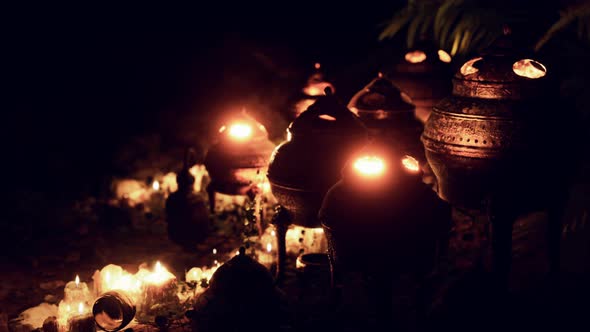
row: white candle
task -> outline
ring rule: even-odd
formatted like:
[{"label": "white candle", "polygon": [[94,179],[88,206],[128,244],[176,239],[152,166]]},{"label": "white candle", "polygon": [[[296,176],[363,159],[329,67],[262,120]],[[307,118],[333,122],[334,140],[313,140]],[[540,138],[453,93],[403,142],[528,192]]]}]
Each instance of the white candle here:
[{"label": "white candle", "polygon": [[79,276],[77,275],[74,281],[71,281],[67,283],[64,289],[64,300],[68,303],[77,303],[81,302],[86,303],[90,302],[92,299],[90,292],[86,283],[85,282],[81,282]]}]

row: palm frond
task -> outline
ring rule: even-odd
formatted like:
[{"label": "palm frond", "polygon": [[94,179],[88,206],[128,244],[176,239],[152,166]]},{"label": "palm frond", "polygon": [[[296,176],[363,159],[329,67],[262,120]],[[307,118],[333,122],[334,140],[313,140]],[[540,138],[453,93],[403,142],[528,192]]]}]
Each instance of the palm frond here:
[{"label": "palm frond", "polygon": [[554,23],[544,35],[540,39],[535,46],[535,50],[537,51],[556,35],[568,27],[572,24],[577,23],[578,38],[590,41],[590,3],[583,3],[578,5],[570,6],[562,12],[558,21]]}]

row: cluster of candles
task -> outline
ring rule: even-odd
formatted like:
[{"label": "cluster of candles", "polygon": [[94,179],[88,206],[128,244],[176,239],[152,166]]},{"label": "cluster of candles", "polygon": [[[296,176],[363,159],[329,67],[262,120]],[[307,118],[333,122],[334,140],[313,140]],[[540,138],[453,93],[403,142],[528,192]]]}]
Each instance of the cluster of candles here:
[{"label": "cluster of candles", "polygon": [[[138,204],[147,202],[155,195],[162,194],[164,198],[171,193],[177,191],[177,185],[176,178],[177,174],[173,172],[170,172],[160,177],[156,177],[149,185],[143,181],[132,179],[117,180],[114,184],[116,197],[120,200],[126,200],[130,206],[134,206]],[[198,164],[190,168],[189,171],[195,178],[194,187],[194,192],[201,192],[203,179],[208,175],[204,165]]]},{"label": "cluster of candles", "polygon": [[[185,274],[185,282],[193,285],[190,291],[178,287],[177,277],[173,274],[159,261],[154,264],[153,268],[149,268],[143,263],[139,268],[137,273],[133,274],[127,271],[121,266],[110,264],[95,272],[93,278],[92,289],[76,275],[75,280],[67,283],[64,289],[64,299],[58,304],[58,321],[60,328],[69,331],[76,330],[75,326],[83,321],[93,319],[91,311],[94,300],[104,293],[110,291],[117,291],[125,293],[135,304],[138,310],[138,317],[149,313],[152,306],[156,304],[165,304],[171,301],[179,303],[193,300],[205,290],[216,270],[226,261],[235,255],[239,255],[239,250],[234,250],[227,254],[219,254],[218,250],[214,248],[212,254],[214,259],[211,266],[192,267]],[[292,225],[287,232],[287,252],[294,254],[298,254],[302,252],[319,252],[327,250],[327,242],[322,228],[308,228]],[[260,237],[256,237],[256,241],[260,244],[260,249],[253,252],[258,262],[269,268],[276,263],[277,244],[276,233],[272,227],[268,227]]]}]

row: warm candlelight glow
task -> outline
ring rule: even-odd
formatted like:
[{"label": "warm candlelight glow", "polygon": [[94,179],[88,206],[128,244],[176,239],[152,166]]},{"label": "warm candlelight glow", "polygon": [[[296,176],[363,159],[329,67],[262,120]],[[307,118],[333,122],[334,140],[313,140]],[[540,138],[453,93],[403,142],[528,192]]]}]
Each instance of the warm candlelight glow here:
[{"label": "warm candlelight glow", "polygon": [[420,63],[426,60],[427,56],[426,55],[423,51],[417,50],[415,51],[414,51],[406,53],[405,58],[406,61],[416,64],[416,63]]},{"label": "warm candlelight glow", "polygon": [[383,160],[375,156],[364,156],[359,158],[355,161],[353,165],[354,169],[358,171],[362,175],[370,177],[374,177],[379,176],[383,174],[385,170],[385,164]]},{"label": "warm candlelight glow", "polygon": [[332,116],[324,114],[323,114],[319,116],[319,118],[327,121],[336,121],[336,118]]},{"label": "warm candlelight glow", "polygon": [[309,96],[323,96],[325,93],[325,89],[329,87],[333,91],[334,89],[331,83],[327,82],[321,82],[317,83],[313,83],[307,86],[303,89],[303,93]]},{"label": "warm candlelight glow", "polygon": [[452,59],[450,55],[445,51],[441,49],[439,51],[438,49],[438,54],[439,58],[442,62],[449,63],[450,63]]},{"label": "warm candlelight glow", "polygon": [[158,191],[160,188],[160,184],[158,180],[156,180],[152,183],[152,187],[154,191]]},{"label": "warm candlelight glow", "polygon": [[78,312],[79,314],[83,314],[84,312],[84,305],[81,301],[78,306]]},{"label": "warm candlelight glow", "polygon": [[272,250],[272,245],[269,241],[269,244],[268,242],[266,246],[266,250],[269,254]]},{"label": "warm candlelight glow", "polygon": [[76,275],[75,282],[76,286],[78,287],[80,283],[80,279],[78,275]]},{"label": "warm candlelight glow", "polygon": [[535,79],[545,76],[547,71],[544,65],[534,60],[528,59],[525,59],[518,61],[513,64],[513,70],[517,75],[528,78]]},{"label": "warm candlelight glow", "polygon": [[321,68],[321,64],[318,62],[319,63],[315,63],[314,67],[317,71],[318,70]]},{"label": "warm candlelight glow", "polygon": [[213,248],[212,252],[214,255],[217,254],[217,249],[215,248]]},{"label": "warm candlelight glow", "polygon": [[191,268],[187,273],[185,277],[186,282],[200,282],[203,278],[203,271],[201,268],[195,267],[193,268]]},{"label": "warm candlelight glow", "polygon": [[479,69],[474,66],[475,63],[482,59],[482,57],[478,57],[468,61],[461,67],[460,71],[462,75],[466,76],[472,74],[473,74],[479,71]]},{"label": "warm candlelight glow", "polygon": [[170,280],[175,279],[175,276],[171,273],[158,261],[155,265],[153,272],[144,272],[140,274],[141,271],[137,273],[138,278],[144,282],[151,284],[157,285],[161,285],[165,283]]},{"label": "warm candlelight glow", "polygon": [[420,170],[420,166],[419,163],[414,157],[406,155],[402,160],[402,163],[403,165],[408,171],[413,172],[417,172]]},{"label": "warm candlelight glow", "polygon": [[235,123],[237,124],[232,124],[229,129],[229,134],[230,136],[239,140],[243,140],[249,138],[252,134],[252,128],[250,125],[243,123]]},{"label": "warm candlelight glow", "polygon": [[299,101],[298,101],[295,106],[296,114],[297,116],[307,110],[315,101],[314,99],[303,99]]}]

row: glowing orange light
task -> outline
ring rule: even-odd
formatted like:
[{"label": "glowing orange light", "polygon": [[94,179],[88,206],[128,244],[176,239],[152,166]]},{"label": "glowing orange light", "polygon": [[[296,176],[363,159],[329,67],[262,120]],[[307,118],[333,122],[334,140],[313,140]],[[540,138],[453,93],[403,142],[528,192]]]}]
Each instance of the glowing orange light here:
[{"label": "glowing orange light", "polygon": [[334,92],[334,88],[331,83],[327,82],[320,82],[318,83],[313,83],[307,86],[303,89],[303,93],[309,96],[323,96],[325,93],[325,89],[329,87]]},{"label": "glowing orange light", "polygon": [[405,155],[402,160],[402,164],[408,171],[413,172],[417,172],[420,170],[420,166],[419,163],[414,157]]},{"label": "glowing orange light", "polygon": [[155,180],[152,184],[152,187],[154,191],[158,191],[160,189],[160,185],[159,181]]},{"label": "glowing orange light", "polygon": [[426,60],[427,56],[426,55],[423,51],[417,50],[415,51],[413,51],[406,53],[405,58],[406,61],[412,63],[417,64],[415,63],[420,63]]},{"label": "glowing orange light", "polygon": [[269,243],[267,243],[266,247],[266,251],[270,253],[272,250],[272,245],[269,241]]},{"label": "glowing orange light", "polygon": [[383,174],[385,170],[385,164],[383,160],[375,156],[364,156],[359,158],[355,161],[353,165],[354,169],[358,171],[362,175],[370,177],[375,177],[379,176]]},{"label": "glowing orange light", "polygon": [[412,100],[410,96],[403,92],[400,92],[400,96],[402,100],[409,104],[413,103],[412,102]]},{"label": "glowing orange light", "polygon": [[334,117],[329,115],[323,114],[319,116],[319,118],[325,120],[330,121],[334,121],[337,119]]},{"label": "glowing orange light", "polygon": [[452,59],[450,55],[445,51],[441,49],[442,50],[438,50],[438,54],[440,61],[447,63],[450,63]]},{"label": "glowing orange light", "polygon": [[142,281],[152,284],[160,285],[165,283],[167,281],[175,278],[175,276],[171,273],[158,261],[155,265],[154,272],[147,272]]},{"label": "glowing orange light", "polygon": [[229,129],[229,135],[234,138],[241,140],[246,139],[250,137],[252,133],[252,128],[250,125],[242,123],[238,123],[231,125]]},{"label": "glowing orange light", "polygon": [[461,74],[465,76],[478,72],[479,70],[478,68],[474,67],[474,64],[478,61],[482,59],[481,57],[478,57],[468,61],[462,66],[460,70]]},{"label": "glowing orange light", "polygon": [[513,64],[513,70],[517,75],[528,78],[535,79],[545,76],[547,71],[544,65],[534,60],[528,59],[525,59],[518,61]]},{"label": "glowing orange light", "polygon": [[80,282],[80,279],[78,275],[76,275],[75,281],[75,285],[78,286],[79,286]]},{"label": "glowing orange light", "polygon": [[315,69],[318,70],[321,68],[321,64],[318,62],[319,63],[315,63],[314,66]]}]

